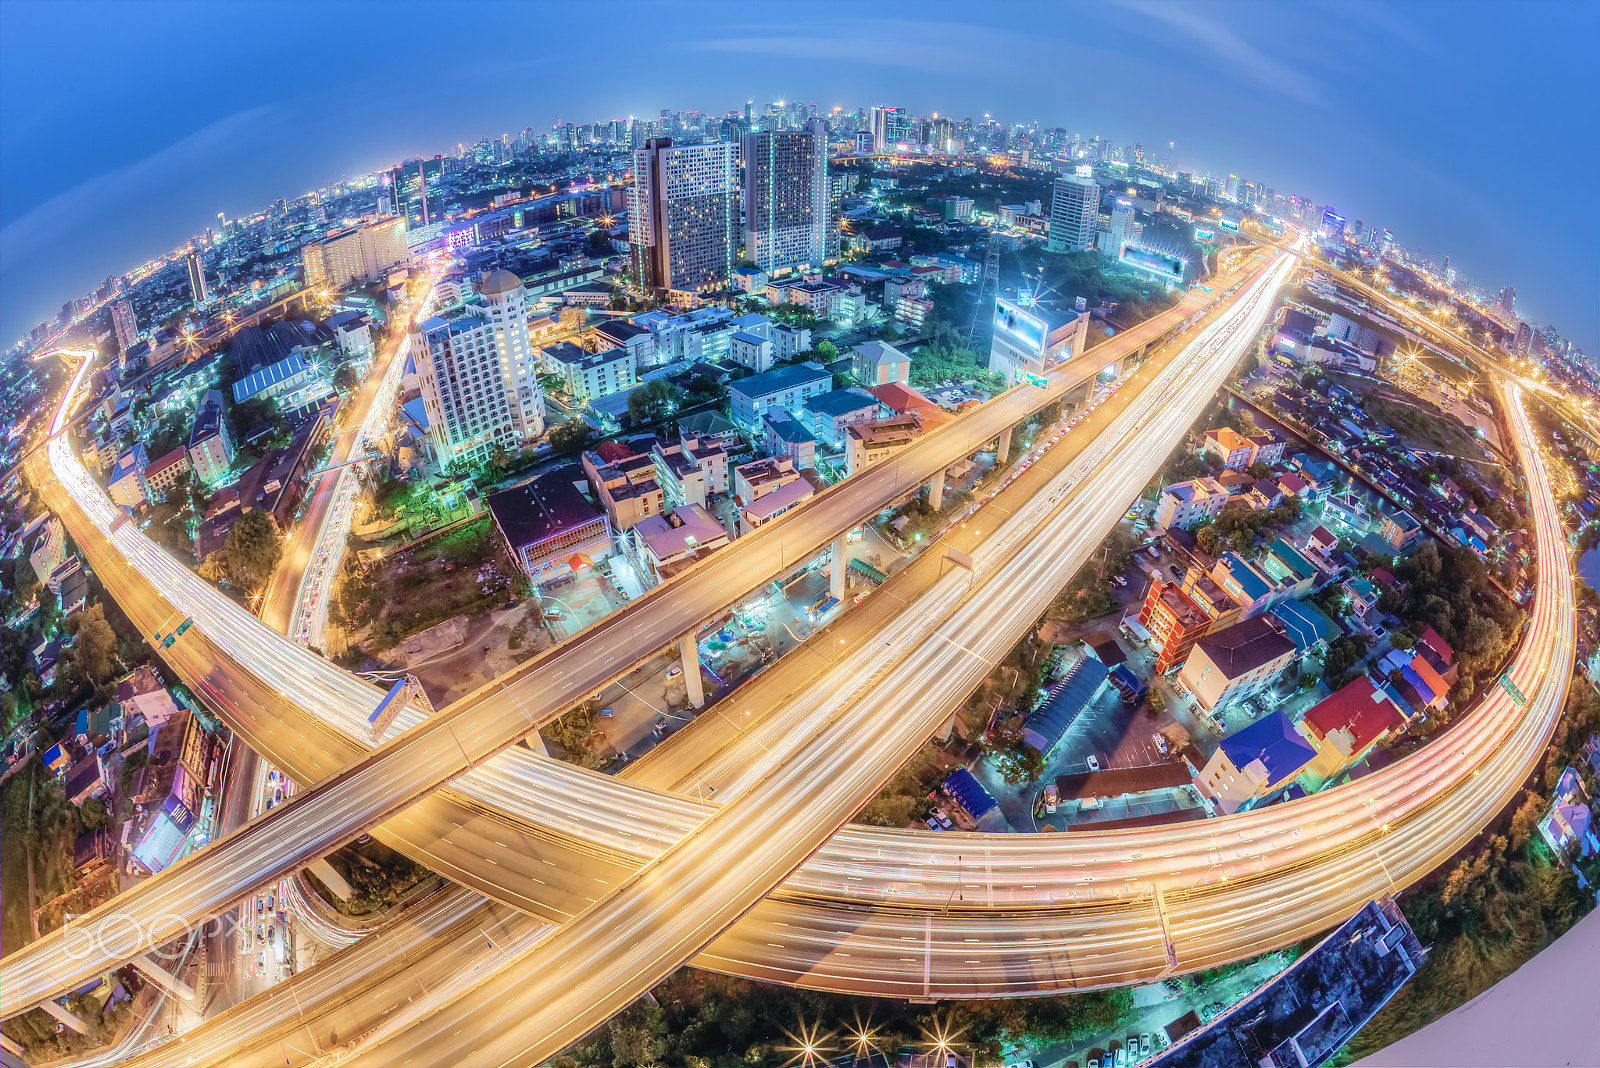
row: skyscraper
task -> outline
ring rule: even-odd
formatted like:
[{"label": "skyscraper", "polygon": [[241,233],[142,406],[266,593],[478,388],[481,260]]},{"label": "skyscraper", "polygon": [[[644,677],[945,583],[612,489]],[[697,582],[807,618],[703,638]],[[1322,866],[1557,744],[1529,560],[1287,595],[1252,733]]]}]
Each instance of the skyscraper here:
[{"label": "skyscraper", "polygon": [[[747,133],[743,138],[745,239],[745,256],[767,273],[817,266],[837,257],[837,231],[833,228],[825,128],[821,120],[810,120],[799,130]],[[830,257],[830,230],[833,237]]]},{"label": "skyscraper", "polygon": [[1094,248],[1097,234],[1097,219],[1100,190],[1093,178],[1083,175],[1069,175],[1054,182],[1051,205],[1048,250],[1056,252],[1072,252]]},{"label": "skyscraper", "polygon": [[1515,315],[1516,290],[1511,286],[1507,286],[1501,290],[1497,302],[1498,306],[1509,315]]},{"label": "skyscraper", "polygon": [[208,302],[208,295],[203,268],[198,251],[190,251],[187,260],[188,276],[193,302],[198,305],[202,305]]},{"label": "skyscraper", "polygon": [[545,432],[544,399],[537,382],[536,354],[528,334],[525,290],[520,276],[498,269],[485,276],[476,297],[414,326],[412,340],[432,442],[440,465],[488,460],[497,444],[512,455]]},{"label": "skyscraper", "polygon": [[124,298],[114,302],[110,307],[112,323],[119,353],[125,353],[138,341],[138,332],[135,314],[129,300]]},{"label": "skyscraper", "polygon": [[885,106],[874,106],[870,114],[870,128],[873,138],[874,152],[883,153],[889,150],[897,143],[904,140],[909,129],[909,116],[902,108]]},{"label": "skyscraper", "polygon": [[726,287],[733,271],[739,219],[738,144],[722,141],[690,146],[674,146],[670,138],[650,138],[634,155],[634,182],[629,199],[631,261],[636,282],[645,289],[701,292]]}]

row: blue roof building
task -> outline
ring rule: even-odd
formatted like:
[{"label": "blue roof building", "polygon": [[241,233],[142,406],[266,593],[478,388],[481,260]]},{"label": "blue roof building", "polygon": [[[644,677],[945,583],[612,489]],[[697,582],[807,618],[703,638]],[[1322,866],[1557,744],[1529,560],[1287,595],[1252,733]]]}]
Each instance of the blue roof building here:
[{"label": "blue roof building", "polygon": [[1282,712],[1275,711],[1223,740],[1216,752],[1201,771],[1196,783],[1201,792],[1214,801],[1219,811],[1225,814],[1260,807],[1277,797],[1316,756],[1316,751],[1300,734]]},{"label": "blue roof building", "polygon": [[1283,625],[1285,635],[1295,643],[1297,657],[1310,650],[1327,645],[1343,634],[1342,628],[1314,605],[1293,598],[1276,603],[1268,612]]},{"label": "blue roof building", "polygon": [[976,822],[998,807],[997,802],[967,768],[957,768],[946,777],[943,784],[944,791]]},{"label": "blue roof building", "polygon": [[1042,753],[1048,762],[1053,751],[1061,742],[1076,719],[1093,704],[1103,691],[1109,679],[1109,670],[1097,657],[1085,656],[1070,668],[1049,694],[1043,704],[1029,716],[1023,730],[1024,740]]}]

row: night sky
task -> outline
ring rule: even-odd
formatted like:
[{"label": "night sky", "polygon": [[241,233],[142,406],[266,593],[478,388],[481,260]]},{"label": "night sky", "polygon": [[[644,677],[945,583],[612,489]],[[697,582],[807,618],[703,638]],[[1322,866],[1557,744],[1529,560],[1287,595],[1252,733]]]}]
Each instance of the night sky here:
[{"label": "night sky", "polygon": [[[1336,206],[1348,218],[1388,227],[1410,249],[1449,254],[1456,270],[1485,287],[1517,286],[1519,314],[1554,327],[1599,355],[1600,226],[1595,219],[1600,140],[1592,50],[1600,35],[1600,2],[1336,2],[911,3],[892,6],[812,0],[800,5],[661,3],[93,3],[0,1],[0,348],[101,280],[185,241],[225,211],[230,217],[402,158],[529,127],[657,114],[661,107],[723,112],[747,100],[808,99],[826,107],[896,104],[916,112],[1041,124],[1153,148],[1174,140],[1181,168],[1235,174]],[[765,11],[793,12],[794,22],[753,22]]]}]

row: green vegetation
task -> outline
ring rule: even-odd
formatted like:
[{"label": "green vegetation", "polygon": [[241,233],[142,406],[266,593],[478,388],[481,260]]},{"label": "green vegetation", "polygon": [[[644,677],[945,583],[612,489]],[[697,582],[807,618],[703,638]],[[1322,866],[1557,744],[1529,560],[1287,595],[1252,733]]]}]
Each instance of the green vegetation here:
[{"label": "green vegetation", "polygon": [[313,871],[307,871],[308,880],[325,901],[345,915],[360,916],[392,906],[411,889],[432,876],[431,871],[375,839],[349,843],[326,857],[328,863],[351,887],[354,895],[347,901],[340,900],[317,879]]},{"label": "green vegetation", "polygon": [[547,440],[554,452],[562,456],[576,456],[585,449],[594,431],[581,416],[574,416],[567,421],[549,430]]},{"label": "green vegetation", "polygon": [[1414,640],[1429,625],[1455,649],[1460,675],[1451,696],[1458,705],[1497,674],[1525,619],[1523,612],[1492,587],[1486,567],[1473,551],[1426,542],[1396,567],[1396,576],[1409,585],[1396,613],[1404,622],[1403,631]]},{"label": "green vegetation", "polygon": [[599,731],[599,701],[590,698],[540,729],[540,733],[544,740],[559,747],[562,759],[583,767],[594,768],[599,766],[603,739]]},{"label": "green vegetation", "polygon": [[1303,504],[1297,495],[1286,497],[1283,503],[1270,510],[1256,510],[1242,504],[1225,508],[1212,523],[1197,527],[1194,531],[1197,547],[1203,552],[1214,556],[1230,550],[1241,554],[1249,552],[1262,529],[1279,527],[1296,519],[1303,513]]},{"label": "green vegetation", "polygon": [[[1594,907],[1592,886],[1600,881],[1600,857],[1579,862],[1592,889],[1582,891],[1572,870],[1552,856],[1533,828],[1550,803],[1549,793],[1565,766],[1578,766],[1578,748],[1600,725],[1600,699],[1580,677],[1572,684],[1563,718],[1551,742],[1541,776],[1514,809],[1510,805],[1484,836],[1402,895],[1401,908],[1423,944],[1431,947],[1428,962],[1378,1015],[1342,1050],[1339,1063],[1351,1063],[1401,1038],[1483,992],[1544,949]],[[1585,770],[1586,786],[1592,797],[1596,780]]]},{"label": "green vegetation", "polygon": [[74,614],[67,622],[67,629],[76,639],[66,655],[68,668],[75,680],[88,683],[97,688],[105,687],[119,671],[120,667],[117,656],[117,637],[106,617],[104,607],[97,602]]},{"label": "green vegetation", "polygon": [[1111,577],[1126,572],[1133,564],[1132,552],[1138,546],[1134,539],[1114,528],[1102,542],[1100,547],[1080,569],[1052,603],[1046,614],[1047,619],[1081,623],[1116,610],[1120,604],[1112,593]]},{"label": "green vegetation", "polygon": [[915,386],[929,386],[948,379],[973,380],[986,389],[995,392],[1005,389],[1009,385],[1002,375],[988,370],[986,360],[980,361],[977,351],[966,344],[959,334],[948,331],[912,354],[911,383]]},{"label": "green vegetation", "polygon": [[1006,1043],[1056,1043],[1083,1040],[1114,1026],[1132,1006],[1128,988],[1067,996],[915,1005],[904,1001],[849,997],[749,981],[685,968],[679,970],[623,1012],[551,1061],[553,1067],[684,1065],[694,1068],[774,1068],[799,1061],[802,1036],[813,1036],[824,1060],[851,1053],[850,1034],[867,1033],[869,1047],[892,1059],[898,1049],[930,1050],[937,1035],[964,1051],[974,1050],[994,1060]]},{"label": "green vegetation", "polygon": [[636,427],[658,422],[677,412],[683,405],[686,393],[666,379],[654,379],[629,394],[627,407],[630,420]]},{"label": "green vegetation", "polygon": [[1484,454],[1478,438],[1453,417],[1401,401],[1369,394],[1362,401],[1363,408],[1373,419],[1396,430],[1409,441],[1421,447],[1457,456],[1475,458]]}]

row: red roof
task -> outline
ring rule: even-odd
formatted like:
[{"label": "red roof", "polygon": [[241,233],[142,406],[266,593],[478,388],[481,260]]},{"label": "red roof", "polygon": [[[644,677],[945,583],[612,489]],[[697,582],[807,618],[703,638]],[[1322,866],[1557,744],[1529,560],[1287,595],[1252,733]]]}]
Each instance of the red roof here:
[{"label": "red roof", "polygon": [[187,453],[186,447],[180,446],[154,461],[146,468],[146,477],[149,478],[186,459]]},{"label": "red roof", "polygon": [[626,445],[614,440],[607,440],[601,442],[596,448],[596,453],[606,463],[613,463],[634,455],[633,451]]},{"label": "red roof", "polygon": [[879,402],[898,414],[914,414],[922,421],[926,429],[931,429],[949,418],[937,404],[916,390],[902,384],[894,382],[865,387]]},{"label": "red roof", "polygon": [[1312,533],[1310,537],[1311,539],[1324,544],[1337,544],[1338,538],[1324,526],[1319,525]]},{"label": "red roof", "polygon": [[1443,696],[1448,694],[1449,688],[1437,671],[1419,654],[1413,660],[1410,666],[1418,674],[1434,693]]},{"label": "red roof", "polygon": [[1321,738],[1340,728],[1350,731],[1353,739],[1353,750],[1359,753],[1388,730],[1403,730],[1405,719],[1393,701],[1375,687],[1369,677],[1362,675],[1316,705],[1305,714],[1303,721]]},{"label": "red roof", "polygon": [[1445,664],[1452,664],[1454,657],[1453,650],[1431,626],[1426,626],[1419,640],[1434,650],[1442,659]]}]

